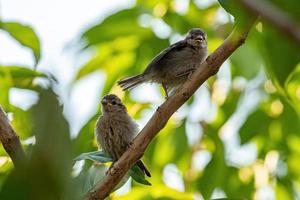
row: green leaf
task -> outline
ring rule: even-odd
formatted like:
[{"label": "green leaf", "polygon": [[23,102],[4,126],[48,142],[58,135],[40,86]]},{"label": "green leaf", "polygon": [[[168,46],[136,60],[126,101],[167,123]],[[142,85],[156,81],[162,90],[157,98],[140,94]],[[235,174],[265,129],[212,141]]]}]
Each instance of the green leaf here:
[{"label": "green leaf", "polygon": [[84,32],[82,36],[82,40],[86,41],[88,46],[97,44],[102,42],[106,42],[115,39],[119,37],[131,35],[138,35],[151,34],[151,31],[149,29],[141,27],[138,23],[138,18],[141,13],[138,8],[131,8],[133,9],[128,9],[120,11],[108,17],[103,21]]},{"label": "green leaf", "polygon": [[250,115],[246,121],[243,125],[240,130],[240,134],[241,144],[244,144],[248,142],[254,137],[259,134],[268,134],[268,131],[271,120],[269,116],[263,111],[259,109],[254,112],[250,114]]},{"label": "green leaf", "polygon": [[111,157],[110,157],[102,151],[95,151],[93,152],[83,153],[74,159],[76,161],[88,159],[96,162],[104,163],[111,162],[113,161]]},{"label": "green leaf", "polygon": [[[70,132],[68,123],[63,114],[63,108],[60,104],[55,93],[49,89],[41,92],[39,102],[32,107],[32,115],[33,131],[36,137],[36,143],[33,149],[30,168],[35,175],[31,182],[36,186],[32,187],[38,190],[44,190],[44,195],[49,195],[49,199],[52,196],[64,194],[69,194],[70,184],[70,172],[72,168],[71,145]],[[70,193],[71,197],[72,193]]]},{"label": "green leaf", "polygon": [[[75,161],[84,160],[91,160],[97,162],[104,163],[111,162],[113,161],[111,157],[110,157],[102,151],[95,151],[93,152],[83,153],[74,159]],[[138,166],[134,165],[129,171],[129,175],[137,182],[146,185],[152,185],[145,179],[145,175],[144,174]]]},{"label": "green leaf", "polygon": [[151,186],[151,183],[146,180],[145,177],[145,176],[141,169],[136,165],[135,165],[129,170],[129,174],[133,179],[134,180],[137,182],[142,184]]},{"label": "green leaf", "polygon": [[102,179],[105,175],[105,173],[107,169],[107,167],[103,165],[92,165],[84,175],[84,180],[80,181],[80,183],[84,186],[80,187],[82,188],[82,194],[85,194],[94,187],[96,183]]},{"label": "green leaf", "polygon": [[279,90],[281,92],[287,79],[294,70],[300,61],[300,47],[284,35],[279,32],[265,23],[263,27],[262,37],[257,39],[261,39],[259,49],[265,62],[265,66],[268,73],[271,78]]},{"label": "green leaf", "polygon": [[0,64],[0,82],[4,82],[4,84],[8,84],[11,87],[13,87],[25,89],[30,89],[35,90],[40,89],[39,85],[33,83],[34,78],[47,78],[47,75],[41,72],[40,72],[23,67],[17,66],[1,66]]},{"label": "green leaf", "polygon": [[22,45],[27,47],[31,49],[33,52],[35,59],[35,67],[38,63],[40,58],[41,50],[40,43],[39,39],[37,35],[34,31],[30,26],[21,24],[16,22],[0,22],[0,28],[4,30],[8,33]]},{"label": "green leaf", "polygon": [[245,11],[237,0],[218,0],[221,6],[229,13],[233,16],[234,16],[236,25],[240,26],[244,26],[248,24],[249,22],[253,21],[256,17],[256,15],[252,13],[251,14],[253,15],[251,15]]},{"label": "green leaf", "polygon": [[[103,165],[93,165],[89,167],[85,164],[84,169],[80,172],[79,176],[75,178],[75,187],[78,188],[78,191],[74,190],[74,188],[73,189],[77,194],[73,196],[78,196],[82,197],[96,185],[105,175],[108,168],[107,166]],[[113,190],[112,192],[113,192],[121,187],[128,181],[129,177],[129,176],[127,173]]]},{"label": "green leaf", "polygon": [[239,90],[232,88],[229,92],[224,103],[220,108],[222,108],[219,110],[223,112],[219,114],[223,115],[219,117],[221,118],[221,121],[220,123],[224,123],[223,119],[224,120],[228,119],[236,110],[238,106],[239,101],[242,94],[243,93]]},{"label": "green leaf", "polygon": [[258,53],[256,48],[253,48],[253,43],[247,42],[251,40],[249,39],[255,40],[255,36],[254,38],[252,33],[251,35],[252,31],[248,36],[252,38],[249,38],[246,43],[239,48],[231,55],[230,60],[232,64],[233,71],[233,75],[236,76],[242,76],[248,79],[252,79],[253,78],[257,75],[260,70],[262,65],[262,61],[259,53]]},{"label": "green leaf", "polygon": [[279,0],[271,0],[269,1],[273,3],[272,4],[284,12],[286,12],[288,16],[289,16],[293,18],[299,22],[300,20],[300,15],[299,11],[300,9],[300,5],[298,0],[287,0],[283,1]]},{"label": "green leaf", "polygon": [[[176,159],[174,155],[177,147],[171,143],[173,142],[171,139],[171,134],[174,133],[173,130],[174,129],[176,130],[173,124],[169,123],[168,123],[161,132],[159,137],[155,138],[153,142],[154,142],[152,147],[150,146],[150,150],[152,151],[150,156],[149,157],[152,161],[153,165],[155,162],[155,166],[157,170],[158,169],[162,170],[166,164],[170,163],[174,161],[173,158],[175,158]],[[153,149],[151,149],[151,148],[155,148]]]},{"label": "green leaf", "polygon": [[244,200],[244,198],[218,198],[216,199],[211,199],[214,200]]},{"label": "green leaf", "polygon": [[[76,79],[78,80],[85,76],[94,72],[101,69],[105,71],[106,73],[111,75],[107,78],[111,80],[111,77],[119,76],[119,72],[125,71],[134,63],[135,57],[134,53],[133,52],[129,52],[121,53],[111,52],[111,54],[107,55],[106,55],[102,53],[99,54],[93,58],[80,69],[77,75]],[[106,49],[103,50],[106,51]]]},{"label": "green leaf", "polygon": [[81,129],[79,132],[79,133],[76,138],[72,140],[72,153],[73,157],[78,156],[80,153],[85,152],[89,152],[97,150],[97,148],[95,144],[93,143],[94,139],[94,132],[96,121],[99,115],[99,112],[92,117],[90,119]]},{"label": "green leaf", "polygon": [[233,0],[218,0],[221,6],[229,13],[233,14],[235,11],[235,9],[233,7]]},{"label": "green leaf", "polygon": [[275,190],[277,200],[278,199],[292,200],[294,199],[293,192],[293,186],[287,186],[283,184],[280,182],[279,181],[276,185]]},{"label": "green leaf", "polygon": [[300,97],[300,64],[298,64],[296,68],[290,75],[287,80],[285,84],[285,89],[287,92],[288,96],[292,103],[294,108],[297,110],[299,118],[300,118],[300,103],[299,105]]},{"label": "green leaf", "polygon": [[3,108],[3,109],[8,110],[10,105],[9,98],[9,92],[11,85],[10,86],[10,81],[9,77],[0,77],[0,89],[1,93],[0,98],[0,103]]},{"label": "green leaf", "polygon": [[183,16],[169,10],[168,11],[164,16],[163,18],[165,22],[169,25],[176,31],[182,34],[186,34],[188,30],[192,27],[193,27],[190,23],[190,21],[188,20]]},{"label": "green leaf", "polygon": [[[239,132],[240,134],[241,144],[244,144],[248,142],[253,138],[257,139],[259,137],[263,138],[264,146],[263,144],[261,148],[267,151],[274,148],[281,149],[281,151],[285,151],[286,145],[286,140],[287,136],[292,134],[297,135],[300,133],[299,119],[296,112],[290,104],[286,102],[284,98],[281,98],[282,101],[278,100],[280,96],[278,94],[271,98],[266,102],[265,102],[255,111],[249,115],[247,119],[241,128]],[[277,109],[283,109],[275,115],[273,110],[276,108],[276,102],[279,103],[282,108],[277,108]]]},{"label": "green leaf", "polygon": [[255,186],[253,177],[250,177],[249,180],[241,182],[241,177],[240,173],[241,169],[239,168],[232,167],[228,167],[228,169],[224,179],[223,180],[222,185],[222,189],[226,194],[229,200],[230,199],[237,199],[235,200],[242,199],[251,199],[253,195],[253,191],[255,190]]},{"label": "green leaf", "polygon": [[[32,114],[33,133],[35,133],[36,143],[33,147],[32,152],[29,156],[29,161],[26,165],[10,174],[5,183],[1,191],[0,196],[1,199],[21,199],[28,200],[33,198],[36,199],[61,199],[77,199],[71,191],[71,173],[72,169],[71,146],[69,131],[69,127],[67,122],[63,115],[62,108],[59,104],[57,97],[51,90],[41,91],[39,102],[31,108]],[[32,188],[36,188],[33,191]]]},{"label": "green leaf", "polygon": [[31,114],[31,110],[26,110],[28,111],[22,110],[23,109],[11,105],[11,110],[13,114],[13,118],[12,123],[11,121],[13,127],[20,138],[22,140],[24,140],[33,135],[32,131]]},{"label": "green leaf", "polygon": [[171,144],[175,147],[173,155],[171,162],[176,164],[179,169],[179,170],[186,171],[190,168],[190,165],[189,160],[191,160],[192,156],[192,150],[188,143],[188,140],[185,129],[186,120],[183,120],[182,124],[178,127],[174,128],[171,134],[170,135],[170,140]]},{"label": "green leaf", "polygon": [[218,135],[218,130],[213,127],[209,126],[208,125],[206,135],[207,135],[213,140],[215,148],[213,155],[211,160],[205,168],[203,175],[197,180],[197,185],[200,190],[202,195],[203,195],[204,199],[208,199],[210,198],[212,194],[214,189],[221,186],[225,178],[226,173],[227,175],[227,170],[225,161],[224,146]]},{"label": "green leaf", "polygon": [[35,71],[37,70],[32,70],[28,68],[19,66],[4,66],[0,65],[0,76],[3,76],[9,73],[12,77],[16,79],[19,78],[27,78],[42,77],[46,78],[47,76],[47,75],[41,72]]}]

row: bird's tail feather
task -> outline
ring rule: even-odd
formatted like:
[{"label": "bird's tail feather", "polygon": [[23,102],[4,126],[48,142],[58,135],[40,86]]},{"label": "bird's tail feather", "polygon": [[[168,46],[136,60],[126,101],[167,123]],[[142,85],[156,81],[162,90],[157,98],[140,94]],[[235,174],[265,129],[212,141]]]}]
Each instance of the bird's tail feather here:
[{"label": "bird's tail feather", "polygon": [[151,175],[149,171],[146,167],[144,163],[140,160],[135,164],[146,174],[144,175],[148,175],[146,176],[151,177]]},{"label": "bird's tail feather", "polygon": [[145,82],[144,75],[142,74],[138,75],[125,78],[121,80],[120,80],[117,82],[119,86],[120,86],[125,90],[131,89],[144,82]]}]

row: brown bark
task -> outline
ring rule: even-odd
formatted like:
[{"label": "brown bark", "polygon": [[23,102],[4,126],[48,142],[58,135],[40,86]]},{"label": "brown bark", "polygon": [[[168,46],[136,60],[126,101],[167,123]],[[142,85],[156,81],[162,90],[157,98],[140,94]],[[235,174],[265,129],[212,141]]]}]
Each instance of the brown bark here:
[{"label": "brown bark", "polygon": [[0,140],[4,148],[10,157],[16,168],[20,167],[26,159],[26,156],[21,145],[19,138],[10,124],[5,112],[4,111],[0,105]]}]

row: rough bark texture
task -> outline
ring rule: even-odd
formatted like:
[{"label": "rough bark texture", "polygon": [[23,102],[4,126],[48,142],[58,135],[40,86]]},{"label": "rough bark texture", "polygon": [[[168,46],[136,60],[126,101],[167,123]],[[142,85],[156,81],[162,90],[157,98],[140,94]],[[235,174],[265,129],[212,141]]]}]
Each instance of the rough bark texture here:
[{"label": "rough bark texture", "polygon": [[88,192],[86,199],[91,200],[98,200],[103,199],[108,196],[113,189],[132,166],[134,163],[142,157],[145,150],[152,140],[166,124],[169,119],[175,111],[188,100],[201,85],[210,77],[216,74],[223,63],[237,48],[243,44],[252,25],[242,30],[235,29],[219,48],[208,57],[205,62],[201,64],[202,66],[197,68],[198,70],[194,72],[191,78],[185,83],[180,91],[166,100],[157,110],[135,139],[130,147],[110,169],[107,174],[102,180],[98,182],[92,190]]},{"label": "rough bark texture", "polygon": [[20,142],[19,138],[10,124],[5,112],[4,111],[0,105],[0,140],[4,148],[10,157],[16,168],[17,168],[22,165],[22,164],[26,159],[25,152],[24,152]]}]

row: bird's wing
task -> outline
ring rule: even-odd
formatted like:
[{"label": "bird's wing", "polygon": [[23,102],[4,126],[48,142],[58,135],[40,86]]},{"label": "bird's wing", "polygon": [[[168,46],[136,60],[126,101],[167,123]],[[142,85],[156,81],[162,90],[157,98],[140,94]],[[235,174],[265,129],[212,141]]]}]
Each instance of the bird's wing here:
[{"label": "bird's wing", "polygon": [[154,57],[148,66],[147,69],[150,69],[155,66],[162,60],[167,57],[169,57],[167,56],[173,53],[171,52],[176,52],[181,50],[187,47],[189,47],[188,46],[185,40],[181,40],[181,41],[175,43],[170,46],[162,51],[156,56]]}]

